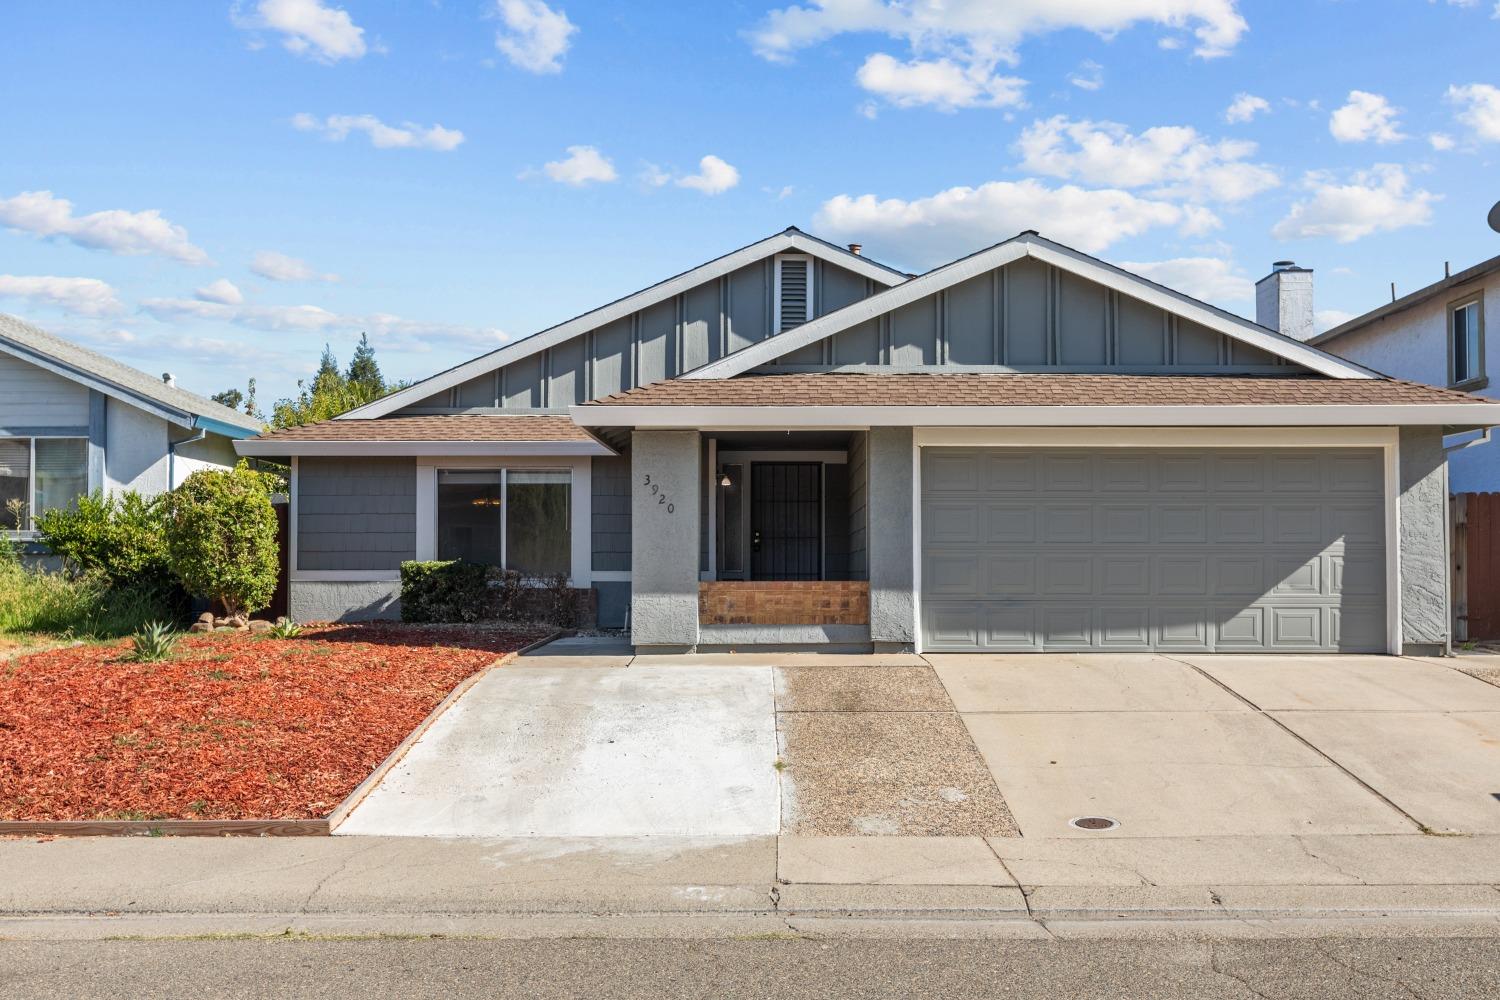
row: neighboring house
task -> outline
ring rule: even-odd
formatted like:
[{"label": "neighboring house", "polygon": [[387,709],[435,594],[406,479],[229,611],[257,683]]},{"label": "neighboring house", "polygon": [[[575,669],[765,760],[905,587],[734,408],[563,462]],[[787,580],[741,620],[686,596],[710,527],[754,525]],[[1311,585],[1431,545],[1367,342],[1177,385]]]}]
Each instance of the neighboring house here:
[{"label": "neighboring house", "polygon": [[[1500,363],[1500,330],[1489,329],[1500,322],[1500,259],[1499,255],[1357,317],[1307,341],[1311,344],[1391,376],[1457,389],[1493,399],[1500,395],[1500,381],[1491,384],[1489,364]],[[1450,488],[1456,492],[1500,492],[1500,442],[1483,441],[1449,452]]]},{"label": "neighboring house", "polygon": [[292,462],[292,611],[300,619],[387,616],[397,612],[401,560],[463,558],[506,565],[533,577],[560,571],[597,592],[602,624],[627,625],[638,650],[825,644],[888,650],[1440,651],[1448,644],[1444,428],[1500,424],[1500,405],[1446,390],[1394,381],[1029,232],[914,278],[791,229],[440,374],[334,420],[236,443],[238,452]]},{"label": "neighboring house", "polygon": [[[170,489],[195,470],[211,466],[232,466],[236,460],[232,441],[255,435],[262,427],[261,422],[170,384],[170,376],[154,377],[0,313],[0,521],[11,536],[28,536],[40,511],[68,506],[81,495],[101,490],[112,493],[129,490],[151,495]],[[12,500],[24,505],[23,524],[14,524],[7,506]]]}]

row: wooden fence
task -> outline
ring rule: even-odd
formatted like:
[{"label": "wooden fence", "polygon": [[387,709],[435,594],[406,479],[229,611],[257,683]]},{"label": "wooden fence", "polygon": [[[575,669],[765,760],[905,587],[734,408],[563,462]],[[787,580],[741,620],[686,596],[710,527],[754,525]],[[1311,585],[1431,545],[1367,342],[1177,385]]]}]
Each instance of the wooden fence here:
[{"label": "wooden fence", "polygon": [[1500,493],[1461,493],[1450,496],[1453,634],[1456,641],[1500,639]]}]

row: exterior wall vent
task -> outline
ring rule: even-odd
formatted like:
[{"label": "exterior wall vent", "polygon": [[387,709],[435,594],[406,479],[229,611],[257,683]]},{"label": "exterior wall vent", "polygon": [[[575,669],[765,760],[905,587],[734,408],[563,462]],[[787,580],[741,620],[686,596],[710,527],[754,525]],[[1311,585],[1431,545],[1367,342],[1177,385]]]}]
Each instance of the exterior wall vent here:
[{"label": "exterior wall vent", "polygon": [[796,327],[812,319],[814,270],[812,257],[800,255],[781,255],[776,258],[774,316],[775,326],[773,332],[778,334]]}]

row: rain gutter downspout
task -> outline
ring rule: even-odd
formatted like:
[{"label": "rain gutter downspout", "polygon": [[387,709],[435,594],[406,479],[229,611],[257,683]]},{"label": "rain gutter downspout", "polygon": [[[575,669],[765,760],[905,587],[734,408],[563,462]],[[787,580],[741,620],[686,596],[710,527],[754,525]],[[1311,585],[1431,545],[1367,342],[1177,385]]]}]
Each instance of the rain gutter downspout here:
[{"label": "rain gutter downspout", "polygon": [[176,441],[168,440],[168,491],[175,489],[175,462],[176,450],[178,446],[193,443],[204,440],[208,433],[207,429],[200,427],[193,436]]}]

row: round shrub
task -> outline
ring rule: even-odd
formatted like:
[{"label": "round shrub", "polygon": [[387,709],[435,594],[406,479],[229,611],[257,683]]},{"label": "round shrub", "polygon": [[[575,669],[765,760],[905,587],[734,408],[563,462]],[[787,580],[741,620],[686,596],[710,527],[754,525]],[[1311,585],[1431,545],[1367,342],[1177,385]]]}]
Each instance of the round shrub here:
[{"label": "round shrub", "polygon": [[247,615],[268,606],[275,590],[278,574],[277,521],[263,477],[242,464],[232,470],[213,469],[197,471],[167,497],[167,542],[170,567],[190,592],[219,602],[227,615]]}]

